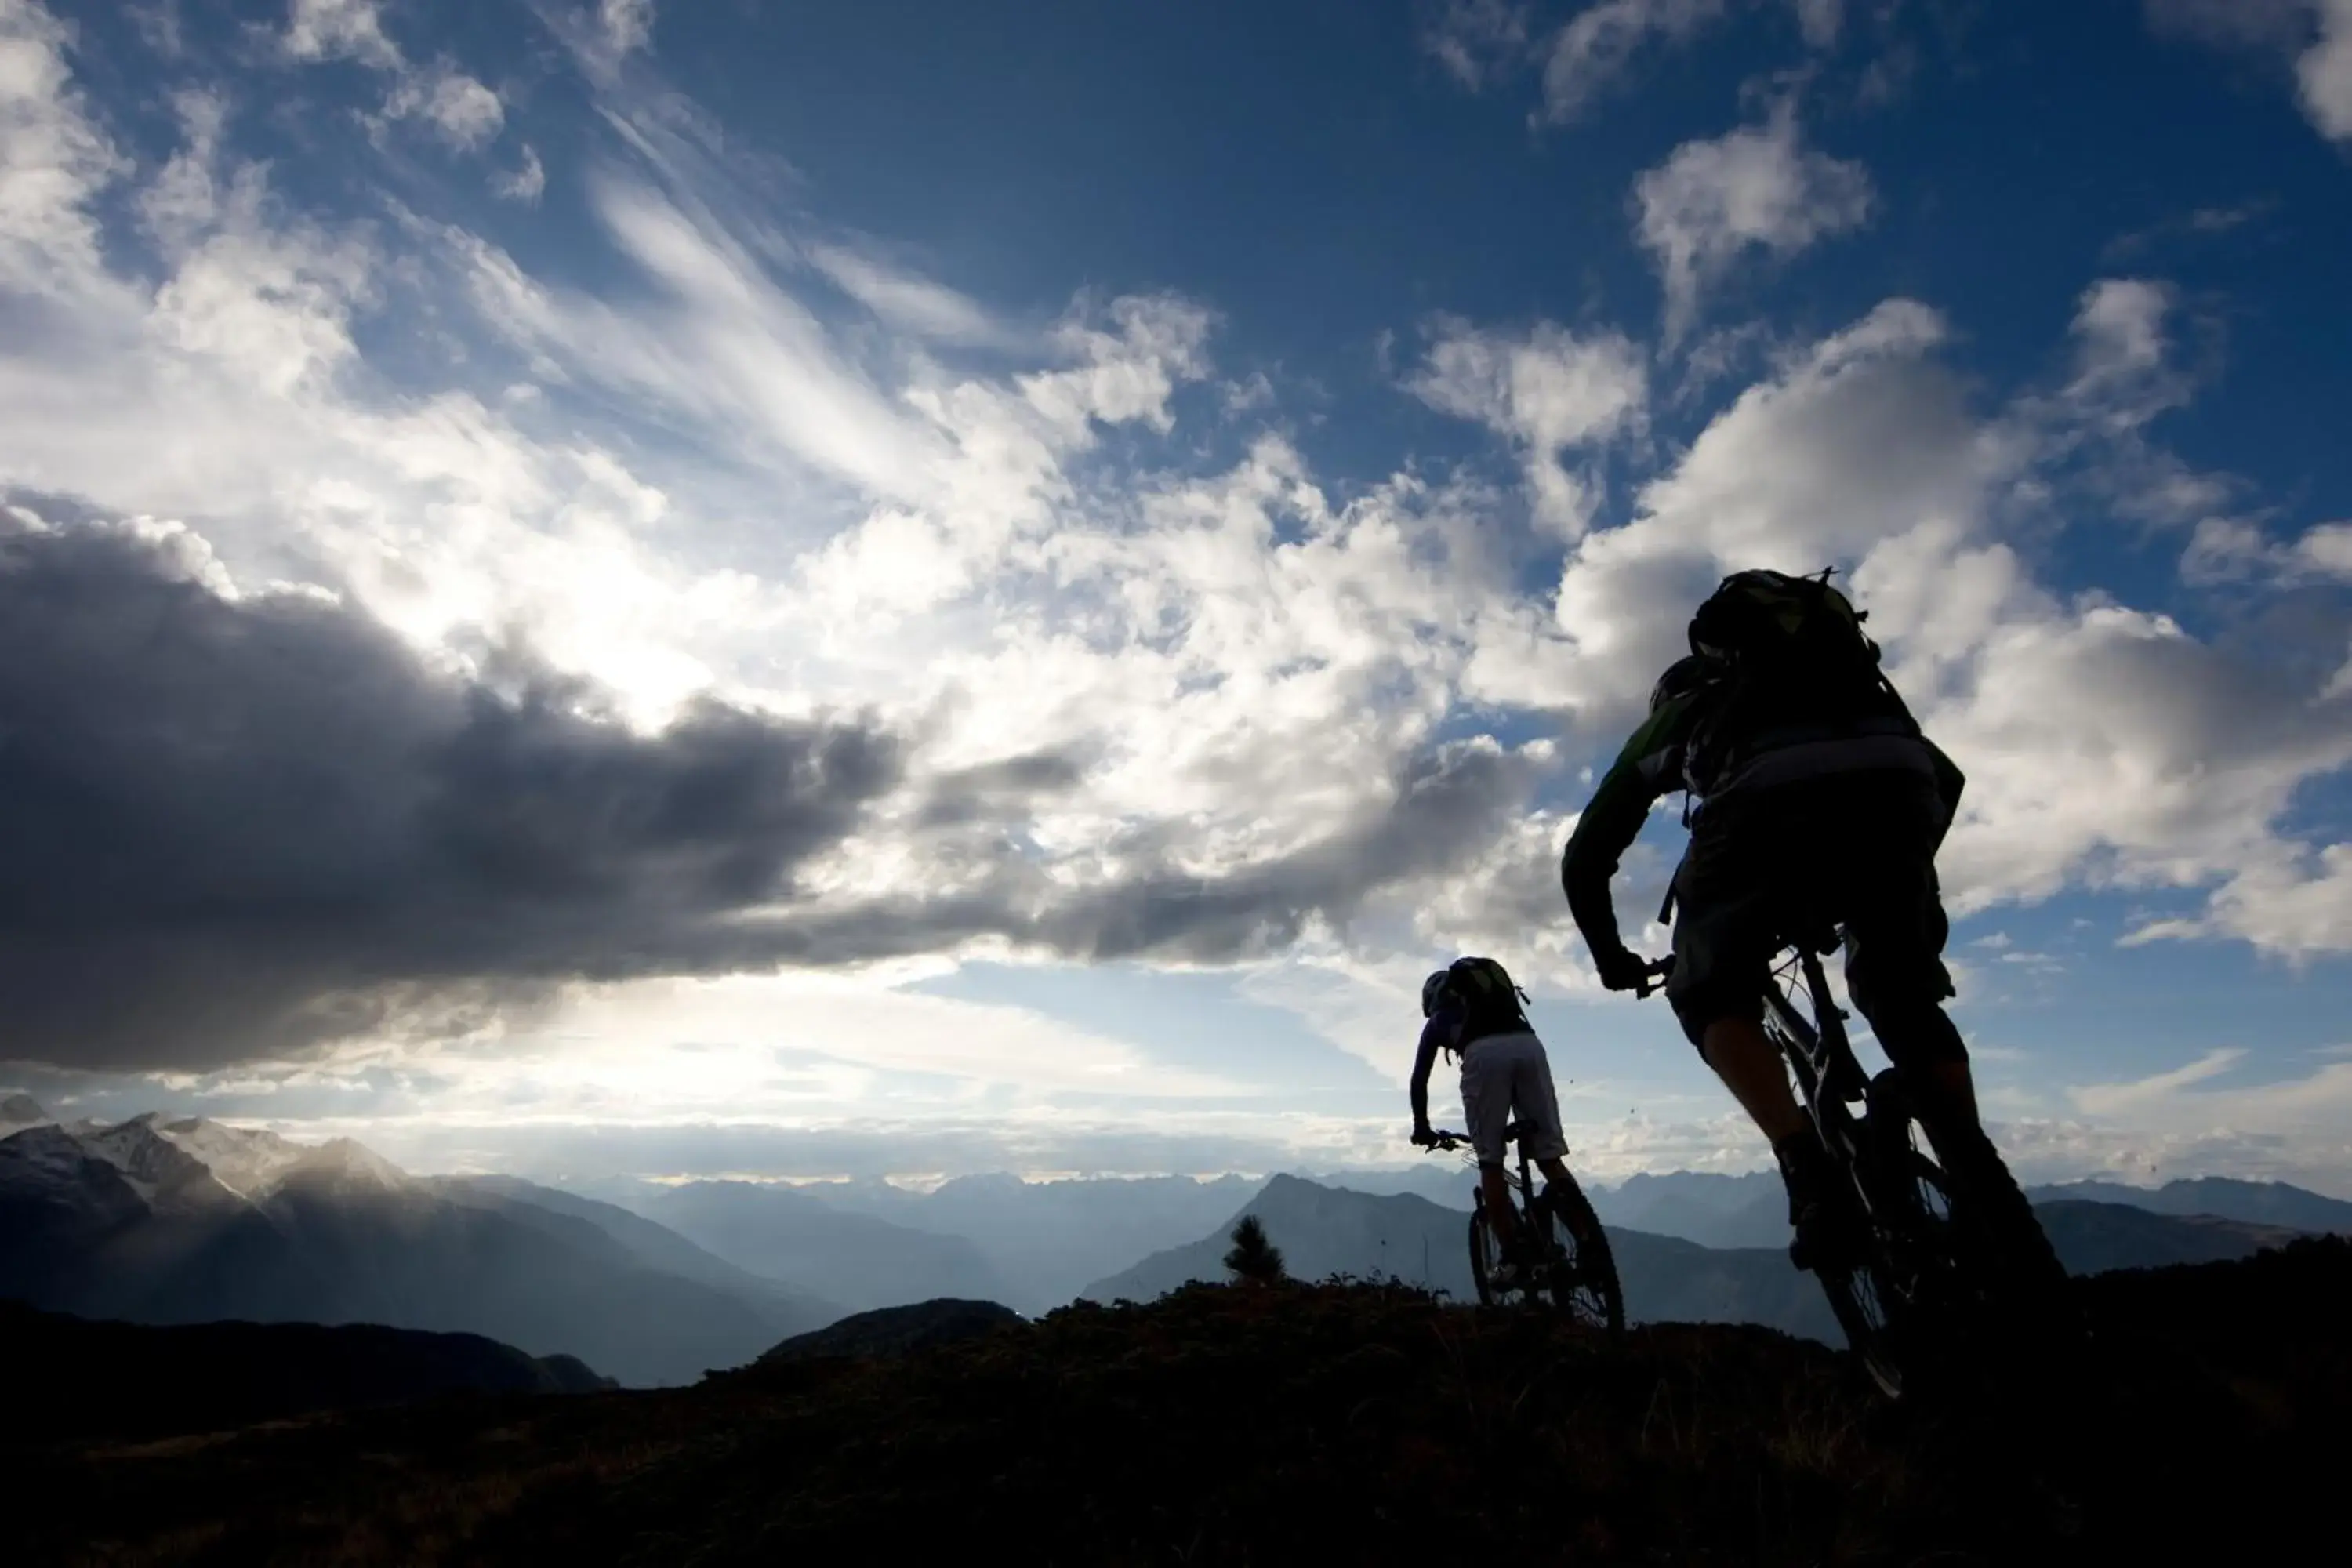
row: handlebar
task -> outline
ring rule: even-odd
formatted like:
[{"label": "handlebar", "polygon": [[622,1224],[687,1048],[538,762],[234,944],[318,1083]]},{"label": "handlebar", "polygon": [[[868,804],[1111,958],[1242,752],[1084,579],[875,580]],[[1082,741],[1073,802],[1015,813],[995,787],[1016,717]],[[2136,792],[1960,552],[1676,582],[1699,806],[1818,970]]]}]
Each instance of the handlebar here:
[{"label": "handlebar", "polygon": [[1450,1152],[1469,1146],[1470,1141],[1467,1134],[1446,1130],[1433,1130],[1433,1141],[1427,1147],[1434,1151]]},{"label": "handlebar", "polygon": [[[1663,958],[1644,963],[1644,979],[1635,988],[1636,999],[1644,999],[1654,992],[1662,989],[1674,966],[1674,957],[1670,954]],[[1652,977],[1655,977],[1656,984],[1652,984]]]}]

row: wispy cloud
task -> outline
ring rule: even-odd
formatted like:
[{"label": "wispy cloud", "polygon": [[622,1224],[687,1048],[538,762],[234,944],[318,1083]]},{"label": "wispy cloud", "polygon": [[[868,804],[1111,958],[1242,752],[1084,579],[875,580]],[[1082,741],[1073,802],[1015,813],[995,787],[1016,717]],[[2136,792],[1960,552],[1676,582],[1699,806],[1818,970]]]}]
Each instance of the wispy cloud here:
[{"label": "wispy cloud", "polygon": [[1739,128],[1714,140],[1685,142],[1661,165],[1643,174],[1635,188],[1638,236],[1658,262],[1665,296],[1664,337],[1669,347],[1682,341],[1698,317],[1703,297],[1747,253],[1759,250],[1779,258],[1792,257],[1825,238],[1860,227],[1871,216],[1875,195],[1867,173],[1859,163],[1839,160],[1803,146],[1793,105],[1784,101],[1763,126]]}]

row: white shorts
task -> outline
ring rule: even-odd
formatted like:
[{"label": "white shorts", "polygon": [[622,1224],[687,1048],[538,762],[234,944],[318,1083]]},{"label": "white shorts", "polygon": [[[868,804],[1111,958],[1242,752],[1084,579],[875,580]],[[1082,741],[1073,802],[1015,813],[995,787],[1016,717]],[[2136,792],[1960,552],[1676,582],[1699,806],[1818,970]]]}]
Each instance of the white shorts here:
[{"label": "white shorts", "polygon": [[1472,1042],[1461,1054],[1461,1095],[1472,1145],[1481,1164],[1502,1165],[1506,1160],[1505,1131],[1514,1116],[1527,1130],[1521,1142],[1531,1159],[1563,1158],[1566,1149],[1554,1086],[1545,1048],[1533,1032],[1488,1035]]}]

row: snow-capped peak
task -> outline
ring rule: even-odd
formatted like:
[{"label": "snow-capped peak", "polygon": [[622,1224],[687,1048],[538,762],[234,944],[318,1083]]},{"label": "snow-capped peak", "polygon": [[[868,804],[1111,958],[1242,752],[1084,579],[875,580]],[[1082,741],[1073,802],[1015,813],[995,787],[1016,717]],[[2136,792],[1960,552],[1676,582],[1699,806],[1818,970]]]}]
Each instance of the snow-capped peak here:
[{"label": "snow-capped peak", "polygon": [[79,1142],[91,1154],[113,1165],[141,1197],[157,1210],[171,1211],[215,1207],[236,1202],[236,1195],[215,1176],[205,1163],[181,1148],[159,1131],[160,1114],[152,1112],[110,1126],[79,1133]]},{"label": "snow-capped peak", "polygon": [[301,1150],[299,1158],[280,1173],[278,1184],[280,1187],[299,1183],[305,1186],[345,1193],[404,1190],[410,1184],[406,1173],[366,1147],[349,1138],[337,1138],[317,1147]]},{"label": "snow-capped peak", "polygon": [[225,1186],[248,1199],[258,1200],[273,1189],[286,1173],[312,1152],[310,1146],[299,1144],[267,1130],[233,1127],[204,1118],[189,1118],[160,1125],[158,1131],[163,1137],[205,1165]]}]

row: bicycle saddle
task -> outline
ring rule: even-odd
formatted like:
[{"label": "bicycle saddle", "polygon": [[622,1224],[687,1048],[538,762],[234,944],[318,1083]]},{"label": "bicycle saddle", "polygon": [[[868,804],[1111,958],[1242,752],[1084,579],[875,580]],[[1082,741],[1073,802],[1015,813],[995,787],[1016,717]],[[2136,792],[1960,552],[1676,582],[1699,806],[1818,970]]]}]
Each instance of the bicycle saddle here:
[{"label": "bicycle saddle", "polygon": [[1817,954],[1827,956],[1838,952],[1843,945],[1843,932],[1833,921],[1808,921],[1792,927],[1783,934],[1787,944]]}]

